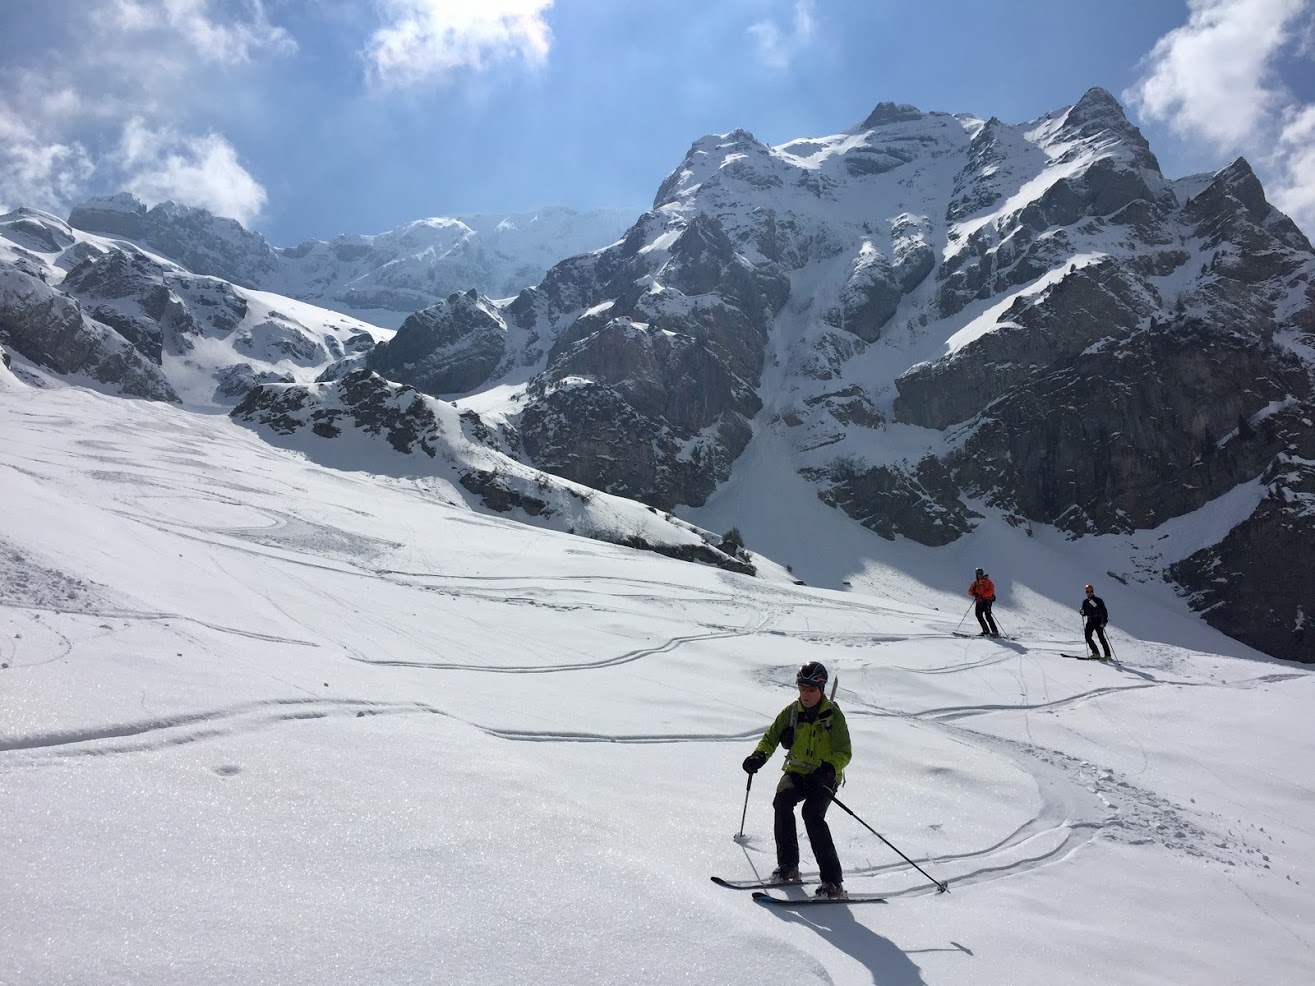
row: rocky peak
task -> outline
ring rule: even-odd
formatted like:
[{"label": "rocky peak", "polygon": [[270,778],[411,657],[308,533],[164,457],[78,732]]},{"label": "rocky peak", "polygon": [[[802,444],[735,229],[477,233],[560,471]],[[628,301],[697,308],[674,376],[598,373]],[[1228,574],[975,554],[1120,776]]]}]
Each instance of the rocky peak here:
[{"label": "rocky peak", "polygon": [[1065,114],[1059,134],[1067,139],[1086,141],[1106,135],[1116,138],[1132,151],[1135,163],[1158,174],[1161,169],[1144,136],[1136,126],[1129,121],[1123,108],[1116,98],[1103,88],[1096,87],[1087,91]]},{"label": "rocky peak", "polygon": [[1066,113],[1065,126],[1074,129],[1089,128],[1094,132],[1100,129],[1108,129],[1121,130],[1131,126],[1121,105],[1115,97],[1102,87],[1092,87]]},{"label": "rocky peak", "polygon": [[1247,280],[1270,277],[1278,267],[1293,269],[1297,258],[1291,257],[1281,260],[1274,251],[1271,237],[1284,247],[1307,254],[1313,250],[1310,241],[1292,221],[1268,202],[1260,182],[1245,159],[1240,157],[1216,173],[1210,183],[1185,206],[1184,214],[1195,222],[1197,231],[1215,245],[1228,240],[1238,247],[1238,258],[1253,268]]},{"label": "rocky peak", "polygon": [[1241,203],[1255,221],[1260,222],[1264,220],[1271,210],[1262,186],[1251,167],[1244,157],[1240,157],[1217,173],[1213,183],[1224,189]]},{"label": "rocky peak", "polygon": [[859,127],[860,130],[869,130],[899,122],[915,122],[924,118],[924,114],[917,108],[909,104],[898,104],[888,101],[884,101],[879,103]]},{"label": "rocky peak", "polygon": [[[773,151],[746,130],[738,128],[725,134],[709,134],[695,141],[690,147],[683,160],[662,183],[655,196],[653,208],[658,209],[679,199],[703,183],[714,183],[726,175],[749,180],[750,184],[758,183],[750,176],[763,170],[763,165],[770,167]],[[769,184],[780,184],[768,177]]]}]

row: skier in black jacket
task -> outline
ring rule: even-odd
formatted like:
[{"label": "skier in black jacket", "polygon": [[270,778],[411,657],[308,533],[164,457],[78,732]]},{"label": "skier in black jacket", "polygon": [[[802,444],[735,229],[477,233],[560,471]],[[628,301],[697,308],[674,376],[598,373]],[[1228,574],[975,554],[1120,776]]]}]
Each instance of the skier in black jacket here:
[{"label": "skier in black jacket", "polygon": [[1098,637],[1104,653],[1103,659],[1108,660],[1112,659],[1112,652],[1104,631],[1108,618],[1108,611],[1102,599],[1094,594],[1094,587],[1089,584],[1085,586],[1086,597],[1079,610],[1085,621],[1084,634],[1092,658],[1100,658],[1093,637],[1093,633]]}]

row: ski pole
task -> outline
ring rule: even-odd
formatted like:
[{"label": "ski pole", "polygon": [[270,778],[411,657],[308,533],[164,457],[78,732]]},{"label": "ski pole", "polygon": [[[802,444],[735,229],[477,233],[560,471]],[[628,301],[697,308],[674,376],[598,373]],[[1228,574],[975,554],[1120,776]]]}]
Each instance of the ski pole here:
[{"label": "ski pole", "polygon": [[854,818],[906,861],[936,885],[939,892],[944,893],[948,892],[948,882],[937,881],[911,859],[865,822],[850,809],[833,794],[831,801]]},{"label": "ski pole", "polygon": [[956,626],[955,632],[959,631],[963,623],[973,608],[975,602],[970,602],[969,606],[964,615]]},{"label": "ski pole", "polygon": [[745,800],[739,834],[735,837],[735,841],[742,842],[744,838],[744,826],[747,815],[747,809],[749,798],[749,792],[752,786],[753,774],[749,774],[747,779]]}]

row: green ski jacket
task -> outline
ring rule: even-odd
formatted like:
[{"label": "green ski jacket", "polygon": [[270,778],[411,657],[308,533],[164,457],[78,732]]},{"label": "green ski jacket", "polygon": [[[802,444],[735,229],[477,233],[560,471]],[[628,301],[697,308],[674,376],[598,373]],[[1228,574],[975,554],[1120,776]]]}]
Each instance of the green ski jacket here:
[{"label": "green ski jacket", "polygon": [[783,770],[788,773],[809,774],[824,761],[834,765],[838,782],[852,757],[851,741],[843,711],[823,695],[813,717],[797,699],[781,711],[765,733],[755,749],[770,759],[778,744],[786,745],[787,749]]}]

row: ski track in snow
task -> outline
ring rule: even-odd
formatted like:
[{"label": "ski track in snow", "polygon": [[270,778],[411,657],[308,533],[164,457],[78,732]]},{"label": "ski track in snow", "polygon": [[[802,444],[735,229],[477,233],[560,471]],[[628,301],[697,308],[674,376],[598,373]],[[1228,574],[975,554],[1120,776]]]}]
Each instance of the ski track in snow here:
[{"label": "ski track in snow", "polygon": [[[1106,685],[1052,699],[1043,673],[1044,700],[1028,701],[1026,675],[1018,674],[1024,701],[946,706],[909,713],[874,707],[849,709],[852,718],[871,715],[923,721],[1009,759],[1033,777],[1040,801],[1038,813],[999,842],[966,852],[917,861],[959,886],[1006,878],[1061,861],[1099,837],[1164,847],[1226,865],[1259,852],[1242,841],[1214,838],[1182,809],[1106,771],[1041,746],[1014,743],[963,728],[963,721],[997,712],[1056,712],[1121,692],[1160,686],[1254,688],[1302,677],[1299,673],[1271,673],[1235,682],[1164,681],[1130,668],[1146,680],[1135,684]],[[403,584],[453,597],[479,598],[509,605],[542,605],[564,611],[607,612],[606,602],[627,587],[649,601],[676,586],[670,583],[580,578],[559,581],[587,583],[578,602],[562,603],[560,592],[517,576],[447,576],[432,572],[364,569],[361,562],[396,548],[395,543],[346,536],[332,528],[276,511],[254,508],[269,521],[265,526],[189,532],[164,519],[122,509],[116,513],[167,533],[293,565]],[[6,738],[0,744],[9,761],[144,752],[330,716],[450,713],[416,703],[386,703],[351,700],[288,699],[174,717],[115,724],[93,729]],[[789,630],[768,627],[788,610],[770,609],[757,628],[722,628],[670,637],[657,644],[597,660],[546,665],[500,666],[468,662],[390,660],[351,653],[352,660],[371,665],[508,674],[556,674],[603,669],[671,652],[694,641],[773,635],[822,645],[865,648],[933,635]],[[42,600],[62,594],[80,607],[45,606],[48,611],[106,619],[189,622],[220,632],[281,644],[320,646],[314,641],[242,630],[174,614],[93,607],[96,592],[58,572],[28,564],[29,581],[44,582],[49,591],[35,593]],[[470,723],[489,735],[515,742],[645,744],[750,742],[759,730],[724,733],[651,733],[611,734],[585,731],[504,729]],[[1038,661],[1053,654],[1030,654],[1025,644],[996,642],[1003,652],[927,668],[880,665],[883,670],[918,676],[953,675],[1028,657]],[[852,878],[879,878],[905,874],[903,862],[850,869]],[[727,603],[731,596],[692,594],[687,602]],[[888,893],[894,897],[935,892],[920,884]],[[63,643],[49,661],[66,656],[72,644],[55,630]],[[252,506],[207,494],[203,498],[252,510]],[[326,564],[325,555],[335,555],[348,565]],[[176,489],[160,501],[184,498]],[[267,548],[289,553],[269,556]]]},{"label": "ski track in snow", "polygon": [[553,665],[519,665],[503,666],[454,662],[431,662],[353,657],[356,661],[379,666],[395,666],[444,670],[457,670],[504,674],[539,674],[593,670],[631,663],[652,655],[666,653],[690,641],[722,639],[751,635],[752,631],[733,631],[696,634],[672,638],[656,646],[637,649],[616,656],[595,661],[577,662]]},{"label": "ski track in snow", "polygon": [[[926,679],[968,673],[1016,660],[1020,701],[960,704],[910,711],[861,703],[846,705],[850,717],[899,719],[944,733],[972,747],[1008,761],[1033,779],[1038,803],[1032,816],[992,844],[936,857],[910,857],[956,889],[1012,877],[1061,862],[1099,838],[1141,846],[1152,844],[1222,866],[1260,865],[1261,851],[1198,812],[1176,805],[1105,768],[1037,744],[1006,740],[968,727],[973,719],[1000,713],[1056,713],[1127,692],[1166,686],[1252,689],[1304,677],[1301,673],[1276,672],[1238,681],[1171,680],[1128,665],[1092,667],[1092,674],[1124,672],[1140,680],[1101,684],[1052,698],[1046,662],[1059,660],[1060,641],[1000,641],[986,654],[924,668],[870,662],[865,668]],[[601,615],[626,611],[627,601],[719,607],[736,603],[737,593],[728,582],[725,593],[698,591],[672,582],[585,576],[538,578],[429,571],[371,565],[403,547],[398,542],[365,536],[227,495],[269,493],[207,474],[193,489],[177,486],[178,471],[159,470],[170,482],[157,482],[139,459],[111,454],[90,454],[97,467],[83,474],[134,495],[107,510],[160,533],[274,563],[305,591],[323,595],[325,591],[292,574],[298,569],[387,583],[452,598]],[[613,733],[570,729],[532,730],[486,726],[425,703],[308,697],[258,701],[214,710],[0,738],[0,769],[9,770],[70,758],[144,753],[330,717],[355,718],[384,715],[438,715],[467,723],[490,736],[511,742],[617,744],[746,743],[762,731]],[[782,627],[792,608],[790,592],[768,585],[753,587],[764,614],[756,627],[723,626],[686,614],[702,631],[671,635],[654,644],[593,660],[535,665],[393,659],[348,651],[349,660],[376,667],[503,674],[565,674],[600,670],[673,653],[693,642],[775,636],[824,647],[869,648],[937,637],[935,633],[823,632]],[[104,587],[71,578],[0,543],[1,604],[9,608],[119,621],[175,621],[278,645],[321,648],[329,642],[262,591],[272,608],[308,634],[306,638],[255,632],[186,616],[126,608]],[[848,877],[904,885],[884,892],[892,898],[936,892],[899,861],[848,868]],[[202,527],[186,520],[188,503],[199,500],[241,514],[245,522]],[[818,600],[813,606],[861,621],[864,615],[906,615],[909,611],[864,600],[835,604]],[[61,660],[73,649],[68,637],[52,627],[41,628],[57,641],[47,661]],[[204,471],[204,448],[194,456],[160,462]],[[1039,670],[1042,696],[1032,699],[1024,659]],[[16,646],[4,640],[5,662],[18,667]],[[83,448],[114,452],[112,444],[83,440]],[[236,765],[214,769],[237,773]]]},{"label": "ski track in snow", "polygon": [[28,754],[24,759],[31,761],[39,757],[98,756],[154,751],[207,739],[215,739],[260,729],[290,721],[323,719],[332,716],[365,716],[406,713],[449,714],[440,709],[420,703],[393,703],[348,699],[323,700],[314,698],[297,698],[248,703],[229,708],[130,722],[90,729],[0,738],[0,753]]},{"label": "ski track in snow", "polygon": [[[1096,765],[1041,746],[993,737],[962,725],[974,717],[1009,711],[1055,712],[1125,691],[1152,688],[1164,684],[1249,689],[1300,678],[1302,674],[1276,672],[1234,682],[1155,682],[1099,687],[1056,699],[1033,703],[988,703],[905,712],[873,706],[849,708],[851,719],[873,716],[904,719],[949,732],[963,742],[1010,760],[1034,780],[1040,805],[1033,816],[999,841],[973,850],[930,858],[911,857],[956,887],[1003,879],[1061,861],[1096,839],[1105,838],[1136,845],[1152,844],[1225,866],[1256,862],[1262,852],[1235,836],[1222,837],[1184,809]],[[442,709],[421,703],[311,698],[264,701],[209,711],[73,730],[0,739],[0,765],[7,768],[70,757],[90,757],[147,752],[293,723],[328,718],[407,714],[435,714],[461,719]],[[757,728],[730,733],[647,733],[613,734],[586,731],[506,729],[468,722],[488,735],[514,742],[648,744],[749,742],[761,732]],[[765,632],[761,626],[755,630],[682,635],[599,662],[541,667],[506,667],[378,661],[379,665],[510,673],[555,673],[606,667],[672,651],[692,641]],[[852,879],[910,879],[903,862],[849,868]],[[941,674],[969,671],[1007,659],[1013,654],[930,669],[903,669]],[[890,898],[933,893],[936,888],[920,883],[886,892]],[[116,614],[146,619],[164,618],[157,614]]]}]

